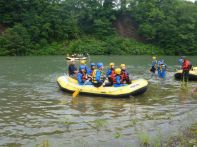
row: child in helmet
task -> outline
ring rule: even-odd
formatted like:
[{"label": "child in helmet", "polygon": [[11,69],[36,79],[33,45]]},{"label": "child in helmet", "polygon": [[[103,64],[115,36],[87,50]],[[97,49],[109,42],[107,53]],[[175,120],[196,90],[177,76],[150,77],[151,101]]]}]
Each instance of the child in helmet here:
[{"label": "child in helmet", "polygon": [[87,72],[88,76],[92,77],[92,74],[96,66],[96,64],[95,63],[91,63],[90,66],[91,67],[87,69]]},{"label": "child in helmet", "polygon": [[110,63],[109,66],[110,67],[107,72],[106,75],[108,79],[109,83],[106,85],[111,86],[113,85],[113,83],[115,76],[115,69],[114,68],[115,64],[114,63]]},{"label": "child in helmet", "polygon": [[79,72],[77,76],[78,84],[81,85],[92,85],[92,83],[88,81],[87,82],[88,78],[88,77],[86,73],[86,70],[84,65],[80,65]]},{"label": "child in helmet", "polygon": [[131,84],[131,81],[129,77],[129,74],[126,70],[126,65],[124,64],[122,64],[120,65],[121,69],[121,83],[126,84]]},{"label": "child in helmet", "polygon": [[97,69],[94,69],[92,76],[92,84],[96,87],[100,87],[103,83],[105,80],[105,75],[104,77],[103,72],[104,66],[103,68],[103,63],[97,63]]},{"label": "child in helmet", "polygon": [[115,71],[116,76],[115,74],[115,81],[114,79],[113,86],[116,87],[120,87],[124,85],[121,83],[121,69],[120,68],[116,68]]},{"label": "child in helmet", "polygon": [[86,64],[86,60],[80,60],[80,65],[84,65],[85,67],[86,72],[87,74],[89,69],[88,66]]}]

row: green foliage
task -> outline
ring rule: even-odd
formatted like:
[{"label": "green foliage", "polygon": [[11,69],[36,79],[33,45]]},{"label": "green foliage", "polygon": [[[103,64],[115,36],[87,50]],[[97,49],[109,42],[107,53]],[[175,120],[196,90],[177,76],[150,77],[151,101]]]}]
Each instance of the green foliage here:
[{"label": "green foliage", "polygon": [[52,42],[54,43],[47,45],[42,48],[41,48],[38,50],[34,50],[29,54],[32,55],[65,55],[67,52],[66,47],[65,49],[65,44],[63,43]]},{"label": "green foliage", "polygon": [[140,43],[134,40],[130,39],[128,39],[116,36],[110,36],[112,37],[108,37],[101,39],[96,39],[92,37],[88,37],[82,38],[78,40],[73,41],[69,44],[67,49],[68,53],[83,53],[88,52],[89,54],[96,55],[108,54],[123,55],[129,54],[131,55],[154,54],[163,54],[163,50],[158,48],[158,47],[152,45]]},{"label": "green foliage", "polygon": [[[9,28],[0,36],[0,55],[29,55],[34,54],[38,55],[57,54],[63,54],[66,52],[88,52],[91,54],[136,54],[167,54],[171,55],[178,54],[185,54],[192,55],[197,54],[197,4],[183,0],[163,1],[151,0],[147,1],[139,0],[101,0],[48,0],[20,0],[7,2],[7,0],[1,0],[0,5],[1,12],[0,19],[0,26],[2,25]],[[136,28],[138,33],[145,38],[145,42],[153,45],[143,44],[128,38],[117,37],[114,26],[114,21],[126,14],[127,15],[131,15],[132,22],[136,22]],[[67,49],[63,42],[66,40],[71,43]],[[159,49],[154,46],[159,46]]]},{"label": "green foliage", "polygon": [[139,25],[139,30],[138,28],[139,33],[145,37],[149,42],[156,44],[165,49],[165,54],[187,54],[191,55],[196,54],[197,50],[197,42],[194,41],[197,39],[197,5],[191,2],[185,1],[176,0],[170,1],[161,1],[151,0],[147,1],[135,0],[130,4],[130,11]]},{"label": "green foliage", "polygon": [[100,40],[96,40],[95,38],[91,37],[87,38],[86,36],[86,38],[82,38],[71,42],[68,47],[68,53],[84,53],[88,52],[89,54],[96,55],[100,55],[105,54],[105,50],[106,44],[105,42]]},{"label": "green foliage", "polygon": [[0,53],[3,55],[5,54],[10,55],[26,55],[28,54],[30,49],[31,49],[31,45],[30,36],[27,31],[25,27],[24,28],[21,24],[17,24],[12,28],[7,29],[5,33],[1,36],[0,37],[0,48],[3,52]]}]

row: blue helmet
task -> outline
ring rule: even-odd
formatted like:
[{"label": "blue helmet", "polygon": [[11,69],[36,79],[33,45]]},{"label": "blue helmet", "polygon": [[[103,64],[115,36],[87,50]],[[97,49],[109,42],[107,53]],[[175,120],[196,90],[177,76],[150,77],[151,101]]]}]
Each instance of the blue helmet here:
[{"label": "blue helmet", "polygon": [[79,70],[81,70],[86,69],[85,65],[80,65]]},{"label": "blue helmet", "polygon": [[99,62],[101,63],[97,63],[97,68],[99,68],[103,66],[103,63]]},{"label": "blue helmet", "polygon": [[90,67],[95,66],[97,65],[94,63],[89,64],[92,66]]}]

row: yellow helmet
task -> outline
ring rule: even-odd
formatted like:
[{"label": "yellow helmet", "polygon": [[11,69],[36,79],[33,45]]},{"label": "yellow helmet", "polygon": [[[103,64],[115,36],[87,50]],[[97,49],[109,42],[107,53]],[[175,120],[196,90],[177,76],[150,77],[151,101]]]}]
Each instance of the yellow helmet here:
[{"label": "yellow helmet", "polygon": [[112,61],[109,65],[110,67],[115,65]]},{"label": "yellow helmet", "polygon": [[121,69],[120,68],[116,68],[115,71],[116,74],[121,74]]},{"label": "yellow helmet", "polygon": [[120,64],[121,69],[122,68],[126,66],[125,64]]},{"label": "yellow helmet", "polygon": [[154,56],[151,58],[154,60],[156,60],[156,57]]},{"label": "yellow helmet", "polygon": [[86,65],[86,60],[80,60],[80,64],[84,65],[85,63]]}]

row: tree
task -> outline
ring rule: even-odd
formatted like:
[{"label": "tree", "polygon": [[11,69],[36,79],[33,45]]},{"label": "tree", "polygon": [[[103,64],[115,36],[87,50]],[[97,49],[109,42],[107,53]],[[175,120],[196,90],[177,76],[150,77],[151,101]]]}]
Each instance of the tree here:
[{"label": "tree", "polygon": [[30,36],[27,31],[25,27],[24,28],[21,24],[17,24],[12,28],[7,29],[4,35],[2,37],[1,35],[0,48],[6,50],[4,49],[8,50],[6,51],[8,55],[27,55],[30,51],[31,47]]}]

